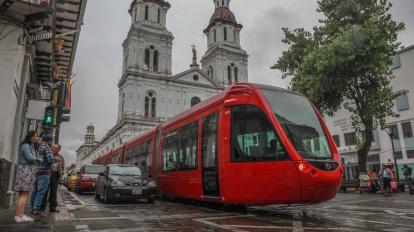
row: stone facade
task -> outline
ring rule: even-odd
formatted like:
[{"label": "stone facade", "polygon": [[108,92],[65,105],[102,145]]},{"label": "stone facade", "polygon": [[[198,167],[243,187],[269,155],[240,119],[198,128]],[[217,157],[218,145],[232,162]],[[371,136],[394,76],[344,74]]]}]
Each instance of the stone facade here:
[{"label": "stone facade", "polygon": [[96,158],[109,152],[113,149],[142,133],[149,130],[164,121],[223,90],[231,83],[248,81],[247,64],[248,55],[240,46],[240,32],[242,25],[237,23],[233,14],[229,8],[229,0],[223,1],[224,5],[217,6],[217,1],[214,2],[216,9],[207,27],[204,31],[207,37],[208,49],[201,61],[201,68],[197,61],[197,52],[193,46],[193,57],[189,69],[172,76],[172,54],[173,34],[166,28],[167,12],[171,5],[163,0],[133,0],[129,12],[131,16],[131,27],[123,44],[123,65],[121,78],[118,83],[119,91],[118,116],[116,124],[90,153],[83,158],[82,163],[90,163]]}]

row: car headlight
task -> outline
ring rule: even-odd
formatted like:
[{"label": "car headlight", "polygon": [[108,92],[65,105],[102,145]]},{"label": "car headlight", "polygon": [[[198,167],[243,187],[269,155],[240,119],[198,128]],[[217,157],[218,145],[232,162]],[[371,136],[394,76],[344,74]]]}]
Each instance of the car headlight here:
[{"label": "car headlight", "polygon": [[147,186],[150,187],[156,187],[156,182],[155,181],[151,181],[149,182],[148,182]]},{"label": "car headlight", "polygon": [[124,183],[121,182],[116,180],[114,180],[111,182],[111,186],[114,187],[124,187]]}]

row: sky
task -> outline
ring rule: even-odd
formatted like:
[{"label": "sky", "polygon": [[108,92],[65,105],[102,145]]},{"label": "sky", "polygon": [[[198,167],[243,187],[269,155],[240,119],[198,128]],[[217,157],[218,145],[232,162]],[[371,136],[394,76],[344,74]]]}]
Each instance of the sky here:
[{"label": "sky", "polygon": [[[132,0],[88,0],[73,69],[75,76],[73,80],[71,120],[61,125],[61,138],[62,152],[68,165],[75,163],[76,151],[83,143],[87,125],[91,123],[95,126],[96,140],[100,140],[116,123],[118,104],[118,90],[117,83],[121,76],[122,60],[122,43],[125,39],[131,24],[131,20],[128,10]],[[229,7],[235,15],[238,22],[244,26],[241,32],[241,46],[249,55],[249,82],[263,83],[287,88],[288,80],[281,80],[281,73],[270,68],[287,47],[282,42],[283,36],[282,27],[295,28],[302,27],[309,30],[316,25],[322,16],[316,12],[317,0],[232,0]],[[188,69],[192,59],[191,45],[195,43],[200,59],[206,50],[207,41],[203,31],[207,26],[210,18],[214,11],[214,4],[212,0],[169,0],[171,7],[167,15],[167,29],[174,34],[173,49],[173,75]],[[405,22],[406,30],[400,34],[399,41],[405,46],[414,45],[414,0],[392,0],[393,7],[391,12],[395,20]]]}]

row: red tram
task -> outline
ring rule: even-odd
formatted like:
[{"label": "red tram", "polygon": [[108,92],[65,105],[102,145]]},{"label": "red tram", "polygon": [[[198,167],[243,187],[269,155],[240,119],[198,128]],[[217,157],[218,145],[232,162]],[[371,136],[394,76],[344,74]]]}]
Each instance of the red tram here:
[{"label": "red tram", "polygon": [[187,110],[150,131],[140,136],[93,162],[97,164],[126,163],[141,166],[147,164],[148,173],[156,182],[159,193],[166,196],[244,205],[288,204],[299,203],[314,203],[326,201],[335,197],[342,179],[343,165],[334,142],[321,116],[313,105],[302,95],[283,89],[265,85],[246,83],[239,83]]}]

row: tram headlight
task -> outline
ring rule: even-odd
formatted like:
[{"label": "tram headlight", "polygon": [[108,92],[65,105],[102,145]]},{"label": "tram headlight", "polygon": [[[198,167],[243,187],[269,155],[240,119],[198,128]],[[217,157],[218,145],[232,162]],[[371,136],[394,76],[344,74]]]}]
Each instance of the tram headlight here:
[{"label": "tram headlight", "polygon": [[151,181],[147,183],[149,184],[146,186],[151,187],[156,187],[156,182],[155,181]]}]

